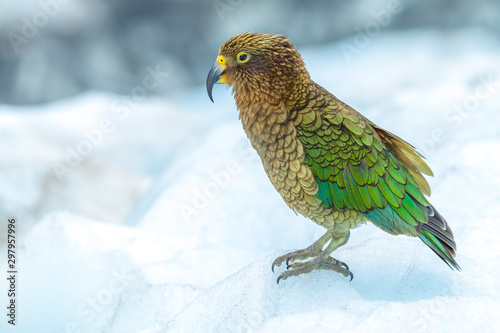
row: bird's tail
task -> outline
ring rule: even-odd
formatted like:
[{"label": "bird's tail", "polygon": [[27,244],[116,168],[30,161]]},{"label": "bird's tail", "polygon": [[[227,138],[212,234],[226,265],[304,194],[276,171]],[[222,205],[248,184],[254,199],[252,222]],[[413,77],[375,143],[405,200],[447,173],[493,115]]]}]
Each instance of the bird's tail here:
[{"label": "bird's tail", "polygon": [[421,232],[420,239],[430,248],[452,269],[462,270],[454,259],[456,250],[456,246],[451,228],[448,225],[446,221],[432,205],[427,206],[428,218],[428,222],[421,225]]}]

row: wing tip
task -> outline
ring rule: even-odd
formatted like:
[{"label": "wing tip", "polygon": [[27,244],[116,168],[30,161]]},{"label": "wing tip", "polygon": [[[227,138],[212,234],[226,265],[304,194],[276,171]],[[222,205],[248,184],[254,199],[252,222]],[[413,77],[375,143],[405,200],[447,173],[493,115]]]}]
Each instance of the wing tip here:
[{"label": "wing tip", "polygon": [[452,269],[460,271],[462,270],[454,258],[456,257],[456,245],[453,233],[447,222],[431,204],[427,207],[429,219],[427,223],[421,225],[421,232],[420,239],[430,248]]}]

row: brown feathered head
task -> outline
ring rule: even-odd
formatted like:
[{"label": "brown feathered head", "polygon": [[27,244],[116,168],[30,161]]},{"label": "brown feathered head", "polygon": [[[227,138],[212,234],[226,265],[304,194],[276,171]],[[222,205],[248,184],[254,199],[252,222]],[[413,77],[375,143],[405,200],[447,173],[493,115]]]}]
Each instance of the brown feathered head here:
[{"label": "brown feathered head", "polygon": [[209,97],[213,102],[212,90],[215,83],[226,83],[232,87],[235,95],[244,94],[248,96],[259,95],[270,95],[276,98],[281,98],[288,92],[292,91],[292,85],[301,83],[304,79],[309,77],[299,53],[286,36],[279,35],[245,32],[231,38],[220,47],[218,56],[214,65],[208,75],[206,85]]}]

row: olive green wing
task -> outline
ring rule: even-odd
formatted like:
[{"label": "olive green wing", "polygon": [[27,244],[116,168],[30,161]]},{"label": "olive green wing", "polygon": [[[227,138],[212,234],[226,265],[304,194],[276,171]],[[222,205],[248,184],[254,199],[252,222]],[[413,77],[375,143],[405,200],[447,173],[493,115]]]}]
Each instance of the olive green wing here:
[{"label": "olive green wing", "polygon": [[321,200],[324,207],[333,208],[339,211],[355,210],[363,214],[381,228],[393,234],[421,235],[419,224],[428,222],[427,207],[429,203],[423,194],[430,194],[430,188],[422,173],[431,174],[430,170],[413,147],[394,135],[375,126],[355,110],[339,101],[331,101],[326,105],[318,104],[316,108],[304,109],[298,113],[296,121],[298,137],[306,152],[305,163],[311,168],[319,187],[317,197]]},{"label": "olive green wing", "polygon": [[305,150],[305,162],[311,169],[316,179],[319,189],[317,196],[325,207],[340,211],[355,210],[362,214],[380,228],[392,234],[403,234],[411,236],[417,236],[430,248],[451,268],[461,269],[454,259],[456,247],[453,235],[446,221],[427,200],[424,195],[430,195],[430,187],[422,174],[433,175],[431,170],[413,146],[391,133],[382,129],[369,121],[356,111],[333,97],[318,100],[312,107],[299,111],[294,123],[297,129],[297,135]]}]

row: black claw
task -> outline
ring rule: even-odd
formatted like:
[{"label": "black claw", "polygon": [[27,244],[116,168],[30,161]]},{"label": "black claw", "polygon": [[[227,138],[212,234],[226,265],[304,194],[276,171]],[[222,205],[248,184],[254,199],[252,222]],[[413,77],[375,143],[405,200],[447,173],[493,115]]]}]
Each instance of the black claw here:
[{"label": "black claw", "polygon": [[349,272],[350,279],[349,283],[350,282],[353,280],[353,273],[351,272]]},{"label": "black claw", "polygon": [[277,279],[277,283],[278,285],[281,279],[282,279],[282,275],[280,275]]},{"label": "black claw", "polygon": [[274,261],[272,264],[272,271],[274,274],[274,269],[275,263]]},{"label": "black claw", "polygon": [[341,266],[347,270],[349,271],[349,269],[348,265],[342,262],[342,265]]},{"label": "black claw", "polygon": [[292,256],[291,255],[287,257],[286,261],[287,269],[290,267],[289,262],[291,260]]}]

